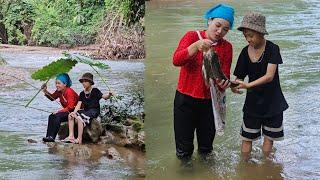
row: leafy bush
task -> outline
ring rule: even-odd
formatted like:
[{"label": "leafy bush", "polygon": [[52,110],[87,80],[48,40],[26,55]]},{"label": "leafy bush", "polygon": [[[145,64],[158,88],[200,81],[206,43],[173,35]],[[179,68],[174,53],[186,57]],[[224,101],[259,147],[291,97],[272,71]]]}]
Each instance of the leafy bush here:
[{"label": "leafy bush", "polygon": [[32,32],[32,36],[35,41],[40,45],[49,45],[58,46],[59,44],[82,45],[86,45],[94,42],[94,38],[100,27],[102,22],[105,15],[105,11],[104,6],[101,1],[89,1],[67,0],[69,1],[62,0],[58,0],[54,1],[50,0],[33,0],[33,4],[36,8],[35,7],[35,12],[36,16],[34,26]]},{"label": "leafy bush", "polygon": [[0,0],[0,27],[2,27],[5,29],[1,29],[2,35],[1,34],[2,41],[13,44],[18,44],[22,45],[27,43],[27,37],[28,25],[32,24],[33,22],[34,13],[33,12],[33,8],[31,4],[24,0],[14,0],[10,1],[4,0]]},{"label": "leafy bush", "polygon": [[127,118],[143,122],[144,120],[144,112],[143,114],[144,106],[144,98],[143,83],[141,82],[137,82],[137,85],[133,87],[129,88],[129,92],[124,96],[117,96],[117,99],[112,99],[105,104],[102,109],[101,115],[103,124],[104,123],[114,123],[112,122],[120,123],[124,123],[127,119]]},{"label": "leafy bush", "polygon": [[0,0],[0,41],[5,43],[16,44],[33,44],[51,46],[58,46],[62,44],[77,45],[86,45],[94,43],[97,36],[104,23],[106,14],[112,16],[116,12],[123,19],[123,23],[119,23],[120,26],[133,24],[139,21],[144,15],[144,0]]},{"label": "leafy bush", "polygon": [[115,12],[124,18],[125,22],[125,24],[132,24],[137,22],[142,18],[144,17],[145,11],[145,0],[105,0],[105,4],[107,11],[113,11]]}]

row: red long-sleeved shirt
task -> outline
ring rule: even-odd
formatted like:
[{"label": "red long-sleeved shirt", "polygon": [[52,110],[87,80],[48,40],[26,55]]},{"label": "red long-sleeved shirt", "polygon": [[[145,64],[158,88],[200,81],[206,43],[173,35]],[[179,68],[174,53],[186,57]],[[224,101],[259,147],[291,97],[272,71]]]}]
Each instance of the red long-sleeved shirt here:
[{"label": "red long-sleeved shirt", "polygon": [[[173,56],[173,65],[181,67],[177,89],[180,93],[188,95],[195,98],[206,99],[210,99],[211,97],[210,93],[210,89],[206,86],[202,76],[202,69],[203,53],[199,51],[194,56],[189,56],[188,47],[195,42],[199,40],[198,35],[196,31],[188,31],[181,40]],[[214,49],[219,57],[221,68],[224,74],[230,79],[230,71],[232,60],[233,52],[231,43],[224,39],[218,41],[217,45],[213,46]],[[203,39],[206,39],[205,31],[199,31]]]},{"label": "red long-sleeved shirt", "polygon": [[45,95],[48,99],[52,100],[52,101],[57,99],[58,97],[60,101],[60,102],[63,107],[64,108],[58,111],[59,112],[69,112],[73,111],[76,105],[77,105],[78,99],[79,98],[78,95],[72,88],[66,87],[65,91],[63,93],[58,91],[56,91],[52,94],[50,93]]}]

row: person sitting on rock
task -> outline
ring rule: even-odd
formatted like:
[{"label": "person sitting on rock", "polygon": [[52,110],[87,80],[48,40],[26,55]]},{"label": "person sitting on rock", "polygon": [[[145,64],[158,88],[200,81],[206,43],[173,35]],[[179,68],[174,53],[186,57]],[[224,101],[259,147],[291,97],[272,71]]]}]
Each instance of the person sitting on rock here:
[{"label": "person sitting on rock", "polygon": [[[105,100],[109,99],[112,95],[112,93],[110,92],[106,94],[103,94],[98,88],[94,88],[93,85],[94,85],[93,76],[91,73],[85,73],[79,81],[81,82],[84,88],[84,89],[80,94],[78,103],[75,108],[74,111],[69,114],[68,120],[69,132],[69,136],[65,139],[62,141],[69,143],[82,144],[82,136],[84,127],[91,124],[92,119],[96,118],[99,116],[100,112],[100,104],[99,102],[101,98],[105,99]],[[74,123],[77,123],[78,129],[78,134],[77,139],[75,139],[74,134]]]},{"label": "person sitting on rock", "polygon": [[47,85],[43,84],[41,88],[45,94],[46,97],[52,101],[53,101],[59,98],[61,104],[63,108],[51,114],[48,119],[48,123],[46,137],[42,138],[44,142],[54,142],[57,134],[60,128],[60,124],[67,121],[69,113],[73,111],[78,101],[78,94],[71,88],[72,82],[68,74],[64,73],[57,75],[55,83],[56,85],[56,90],[52,95],[47,89]]}]

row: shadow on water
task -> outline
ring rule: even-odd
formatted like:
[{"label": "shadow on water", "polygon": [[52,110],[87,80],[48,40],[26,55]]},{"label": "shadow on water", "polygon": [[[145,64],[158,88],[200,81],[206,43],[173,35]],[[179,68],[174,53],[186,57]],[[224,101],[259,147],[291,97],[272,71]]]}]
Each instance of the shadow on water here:
[{"label": "shadow on water", "polygon": [[[267,18],[267,27],[270,34],[267,38],[280,46],[284,64],[280,65],[280,75],[283,91],[290,107],[284,114],[285,141],[275,142],[274,154],[273,158],[268,160],[262,157],[261,140],[254,143],[253,156],[248,163],[240,160],[240,140],[239,133],[242,120],[242,111],[245,95],[236,95],[227,90],[227,127],[224,136],[215,138],[213,154],[206,162],[202,162],[195,151],[192,161],[192,166],[182,168],[180,163],[175,156],[175,149],[173,127],[173,99],[178,78],[179,68],[172,66],[172,55],[180,39],[187,30],[205,29],[205,24],[202,18],[203,12],[215,3],[208,0],[204,1],[173,1],[168,3],[155,1],[147,3],[146,30],[146,48],[149,53],[146,60],[145,83],[146,103],[145,101],[146,123],[148,168],[147,172],[150,179],[164,178],[203,179],[264,179],[276,179],[291,178],[296,179],[307,178],[314,179],[320,176],[320,166],[319,162],[320,158],[318,131],[320,127],[319,116],[319,95],[320,82],[318,77],[320,73],[320,31],[318,19],[320,18],[320,4],[316,1],[303,1],[297,0],[284,2],[279,0],[266,1],[262,0],[238,1],[226,1],[234,6],[236,10],[235,23],[234,27],[239,26],[243,16],[249,10],[261,11]],[[232,73],[241,49],[246,45],[242,33],[232,29],[228,34],[226,38],[233,43],[234,55],[231,71]]]},{"label": "shadow on water", "polygon": [[[85,145],[79,149],[88,149],[91,153],[90,158],[81,159],[71,153],[65,153],[69,150],[56,146],[51,146],[41,143],[41,139],[45,135],[47,124],[47,119],[49,114],[23,107],[11,106],[0,104],[0,179],[74,179],[78,178],[83,179],[97,179],[102,178],[115,179],[119,179],[141,177],[144,173],[145,154],[134,150],[113,146],[121,156],[121,160],[110,159],[101,152],[111,147],[107,145]],[[129,89],[137,88],[135,86],[143,86],[143,76],[144,66],[142,62],[115,61],[105,61],[111,68],[106,71],[100,72],[106,79],[113,92],[122,96],[130,95]],[[49,52],[15,52],[5,51],[0,53],[2,57],[8,62],[8,66],[20,68],[29,74],[39,68],[60,56],[60,54]],[[35,94],[37,90],[23,83],[19,83],[9,87],[1,87],[0,100],[13,103],[24,104]],[[73,82],[73,88],[79,93],[82,89],[82,85],[78,82],[78,78],[85,72],[91,72],[95,75],[88,65],[79,64],[69,73]],[[38,95],[36,99],[32,102],[31,106],[51,111],[55,111],[61,107],[57,104],[47,100],[43,95]],[[101,91],[106,92],[108,90],[97,76],[95,76],[96,85]],[[30,80],[30,77],[26,77],[28,82],[33,82],[35,87],[40,87],[43,82]],[[47,86],[50,91],[54,91],[54,80],[51,80]],[[34,139],[39,143],[28,143],[26,139]],[[105,103],[101,101],[102,106]]]}]

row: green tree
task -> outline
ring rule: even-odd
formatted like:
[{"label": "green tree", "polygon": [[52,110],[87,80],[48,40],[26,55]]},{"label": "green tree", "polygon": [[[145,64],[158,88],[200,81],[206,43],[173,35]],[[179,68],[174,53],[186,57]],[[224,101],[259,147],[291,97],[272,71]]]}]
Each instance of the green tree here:
[{"label": "green tree", "polygon": [[14,44],[26,44],[28,39],[30,36],[29,29],[31,28],[33,21],[34,14],[32,5],[27,1],[25,0],[0,0],[0,37],[2,40],[2,42]]}]

